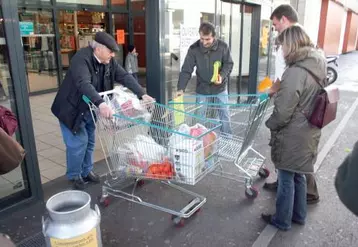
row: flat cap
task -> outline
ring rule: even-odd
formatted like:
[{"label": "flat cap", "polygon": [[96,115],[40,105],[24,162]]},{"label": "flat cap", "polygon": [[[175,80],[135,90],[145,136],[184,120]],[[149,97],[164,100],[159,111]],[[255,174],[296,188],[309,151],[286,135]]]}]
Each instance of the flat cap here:
[{"label": "flat cap", "polygon": [[94,40],[99,43],[106,46],[106,47],[112,51],[119,51],[119,48],[117,44],[115,39],[109,34],[105,32],[98,32],[95,34],[95,38]]}]

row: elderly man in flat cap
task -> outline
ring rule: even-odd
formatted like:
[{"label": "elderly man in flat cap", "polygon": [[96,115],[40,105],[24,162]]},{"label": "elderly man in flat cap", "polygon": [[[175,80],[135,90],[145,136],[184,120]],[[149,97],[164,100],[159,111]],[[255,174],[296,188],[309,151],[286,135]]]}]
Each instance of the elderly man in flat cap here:
[{"label": "elderly man in flat cap", "polygon": [[123,69],[113,58],[119,49],[114,38],[110,35],[104,32],[97,32],[90,46],[80,49],[73,57],[71,61],[70,66],[56,96],[51,109],[53,114],[59,119],[64,142],[66,146],[66,151],[67,169],[66,176],[73,184],[75,189],[81,190],[85,188],[87,183],[100,183],[99,176],[92,171],[93,167],[93,153],[95,146],[95,125],[93,121],[87,104],[81,99],[84,94],[99,108],[101,116],[110,118],[113,113],[111,109],[103,100],[99,93],[113,89],[115,82],[119,82],[136,94],[138,98],[149,101],[154,100],[145,93],[143,89],[134,78]]}]

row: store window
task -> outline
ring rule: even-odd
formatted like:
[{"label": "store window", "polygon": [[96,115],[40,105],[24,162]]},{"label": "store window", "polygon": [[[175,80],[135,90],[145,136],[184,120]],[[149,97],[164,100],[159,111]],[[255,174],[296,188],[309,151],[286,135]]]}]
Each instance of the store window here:
[{"label": "store window", "polygon": [[57,64],[55,54],[56,49],[55,44],[55,37],[53,25],[53,20],[51,11],[43,10],[33,10],[19,9],[19,22],[20,34],[21,34],[27,73],[27,85],[29,93],[34,93],[58,88],[58,83]]},{"label": "store window", "polygon": [[[1,10],[0,11],[0,78],[0,105],[5,107],[9,109],[17,116],[17,107],[15,97],[14,88],[13,90],[14,83],[12,79],[9,62],[8,45],[6,41],[4,26],[4,21]],[[13,201],[9,202],[7,198],[16,194],[20,194],[22,199],[30,196],[29,189],[28,185],[29,185],[27,176],[25,168],[25,161],[19,167],[12,171],[4,175],[0,175],[0,208],[5,208],[7,205],[7,203],[14,203]],[[18,130],[13,137],[21,144],[21,135]]]},{"label": "store window", "polygon": [[131,2],[131,9],[134,11],[145,11],[145,8],[146,0],[130,0]]},{"label": "store window", "polygon": [[271,35],[272,25],[270,18],[271,14],[273,10],[270,5],[262,5],[261,9],[260,36],[260,43],[259,58],[258,79],[259,82],[267,76],[273,79],[274,75],[274,66],[272,66],[272,52],[274,48],[273,43],[273,35]]},{"label": "store window", "polygon": [[107,4],[107,0],[56,0],[57,3],[67,3],[74,4],[91,5],[99,5],[106,6]]},{"label": "store window", "polygon": [[114,14],[112,15],[113,23],[113,33],[117,41],[120,50],[116,54],[115,58],[120,65],[124,67],[125,56],[127,55],[128,51],[129,40],[128,23],[128,14]]},{"label": "store window", "polygon": [[58,16],[60,39],[61,58],[63,70],[64,75],[65,74],[69,66],[71,59],[76,52],[80,49],[88,46],[90,42],[94,39],[95,33],[99,31],[105,31],[107,26],[107,22],[106,13],[102,12],[78,11],[62,10],[58,12]]},{"label": "store window", "polygon": [[39,4],[44,3],[49,3],[52,1],[50,0],[18,0],[18,4],[24,5],[29,4],[34,4],[41,3]]},{"label": "store window", "polygon": [[145,16],[146,15],[142,14],[133,17],[133,23],[134,31],[133,35],[134,41],[134,45],[138,54],[138,65],[139,69],[138,76],[139,83],[143,86],[147,85],[146,84],[146,33]]},{"label": "store window", "polygon": [[127,0],[112,0],[111,3],[112,6],[119,7],[127,7]]}]

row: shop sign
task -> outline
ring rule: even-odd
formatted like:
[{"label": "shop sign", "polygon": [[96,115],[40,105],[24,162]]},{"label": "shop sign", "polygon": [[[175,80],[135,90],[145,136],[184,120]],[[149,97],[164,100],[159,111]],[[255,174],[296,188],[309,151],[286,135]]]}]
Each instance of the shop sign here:
[{"label": "shop sign", "polygon": [[33,22],[19,22],[20,29],[20,33],[22,36],[27,35],[33,35],[34,33],[34,26]]},{"label": "shop sign", "polygon": [[125,33],[123,29],[120,29],[116,31],[117,41],[118,44],[125,44]]}]

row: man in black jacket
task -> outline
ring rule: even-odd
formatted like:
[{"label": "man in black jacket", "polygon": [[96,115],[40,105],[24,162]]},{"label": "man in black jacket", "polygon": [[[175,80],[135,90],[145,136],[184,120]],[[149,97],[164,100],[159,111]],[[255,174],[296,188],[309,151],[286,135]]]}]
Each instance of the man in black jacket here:
[{"label": "man in black jacket", "polygon": [[[227,134],[231,134],[230,118],[227,106],[224,105],[228,103],[227,89],[230,75],[234,64],[231,57],[229,46],[223,41],[216,38],[215,26],[208,22],[203,22],[199,28],[200,39],[190,46],[180,73],[179,78],[176,97],[182,96],[188,83],[191,78],[195,66],[197,79],[196,92],[198,94],[197,101],[200,102],[204,102],[208,100],[215,101],[215,103],[224,104],[218,110],[218,115],[222,123],[221,132]],[[205,111],[197,114],[201,115],[205,114],[206,109],[200,108]],[[215,67],[218,67],[218,73],[216,76]]]},{"label": "man in black jacket", "polygon": [[113,114],[112,110],[104,101],[98,92],[107,91],[113,89],[115,81],[120,83],[134,92],[138,97],[150,101],[154,100],[150,96],[146,95],[143,89],[134,78],[123,69],[113,58],[119,49],[114,38],[110,35],[104,32],[99,32],[95,34],[95,39],[89,47],[83,48],[76,53],[72,59],[70,66],[56,96],[51,109],[53,113],[59,120],[62,133],[66,148],[67,170],[66,174],[68,179],[73,182],[75,188],[80,189],[84,189],[87,182],[99,183],[99,176],[93,173],[93,153],[95,146],[95,125],[92,119],[88,106],[82,99],[83,95],[87,96],[99,109],[101,116],[110,118]]}]

